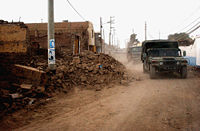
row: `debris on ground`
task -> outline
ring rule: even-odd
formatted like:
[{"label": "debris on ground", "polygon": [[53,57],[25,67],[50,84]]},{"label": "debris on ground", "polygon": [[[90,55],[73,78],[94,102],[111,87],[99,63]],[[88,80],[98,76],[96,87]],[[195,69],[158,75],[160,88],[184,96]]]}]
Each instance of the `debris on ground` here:
[{"label": "debris on ground", "polygon": [[57,55],[56,64],[56,71],[49,71],[47,63],[47,56],[43,55],[36,55],[29,58],[24,61],[20,61],[19,63],[13,63],[12,70],[9,68],[11,70],[9,76],[6,72],[5,77],[9,77],[4,81],[0,79],[0,112],[3,112],[0,116],[6,112],[12,112],[19,109],[23,108],[27,105],[31,105],[36,102],[43,98],[47,98],[51,97],[55,94],[61,92],[66,93],[75,87],[87,89],[93,89],[100,92],[102,88],[112,83],[126,85],[133,79],[133,76],[127,73],[125,66],[116,60],[112,57],[106,54],[96,54],[92,52],[88,51],[84,51],[78,55],[73,57],[73,54],[65,53]]}]

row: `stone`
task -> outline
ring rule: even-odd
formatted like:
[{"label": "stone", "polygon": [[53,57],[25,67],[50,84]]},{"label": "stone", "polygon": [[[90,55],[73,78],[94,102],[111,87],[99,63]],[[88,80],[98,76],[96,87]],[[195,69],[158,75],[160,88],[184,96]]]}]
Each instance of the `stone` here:
[{"label": "stone", "polygon": [[81,78],[81,82],[83,82],[87,81],[87,78],[85,76],[81,76],[80,80]]},{"label": "stone", "polygon": [[28,90],[32,89],[32,85],[30,84],[22,84],[19,86],[23,89],[27,89]]}]

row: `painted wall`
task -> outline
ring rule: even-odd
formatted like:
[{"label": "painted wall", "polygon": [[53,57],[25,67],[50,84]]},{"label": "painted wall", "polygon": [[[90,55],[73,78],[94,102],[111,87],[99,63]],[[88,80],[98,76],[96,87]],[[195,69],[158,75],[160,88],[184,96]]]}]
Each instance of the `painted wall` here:
[{"label": "painted wall", "polygon": [[194,44],[189,46],[182,46],[179,48],[183,51],[181,52],[186,51],[186,57],[185,57],[187,60],[189,65],[192,66],[200,66],[200,37],[196,37],[195,40]]}]

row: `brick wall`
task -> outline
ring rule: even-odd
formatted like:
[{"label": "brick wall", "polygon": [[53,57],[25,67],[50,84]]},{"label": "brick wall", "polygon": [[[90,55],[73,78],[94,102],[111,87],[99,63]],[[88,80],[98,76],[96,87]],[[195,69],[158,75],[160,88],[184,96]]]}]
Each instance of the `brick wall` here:
[{"label": "brick wall", "polygon": [[[94,34],[93,27],[92,23],[88,22],[62,22],[58,23],[55,23],[55,39],[57,48],[67,47],[68,48],[72,50],[73,50],[74,37],[76,36],[80,36],[80,45],[81,51],[84,50],[88,50],[88,46],[90,45],[94,45],[94,41],[95,39]],[[28,27],[30,31],[30,37],[32,42],[38,42],[41,48],[43,48],[47,49],[47,23],[34,23],[32,24],[26,24]]]},{"label": "brick wall", "polygon": [[27,53],[28,49],[28,45],[29,39],[28,30],[26,26],[22,23],[7,23],[3,22],[5,23],[0,23],[0,53]]}]

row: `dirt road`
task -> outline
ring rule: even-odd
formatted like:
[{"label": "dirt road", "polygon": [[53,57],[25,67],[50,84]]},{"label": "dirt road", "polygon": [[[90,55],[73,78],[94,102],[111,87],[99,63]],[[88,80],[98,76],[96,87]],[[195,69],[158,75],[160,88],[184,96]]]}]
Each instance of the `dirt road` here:
[{"label": "dirt road", "polygon": [[51,131],[60,130],[67,130],[71,131],[78,130],[109,130],[144,131],[148,130],[157,131],[155,130],[162,131],[177,130],[196,131],[200,129],[200,79],[195,77],[190,71],[188,79],[181,79],[175,76],[167,76],[163,75],[160,79],[150,80],[148,74],[142,74],[142,64],[126,64],[128,68],[132,71],[137,78],[135,81],[126,86],[114,86],[111,88],[106,88],[103,90],[98,92],[85,90],[81,91],[77,90],[72,95],[65,97],[57,98],[54,103],[46,105],[43,110],[36,111],[33,115],[34,119],[30,119],[31,123],[18,129],[18,131],[53,130]]}]

